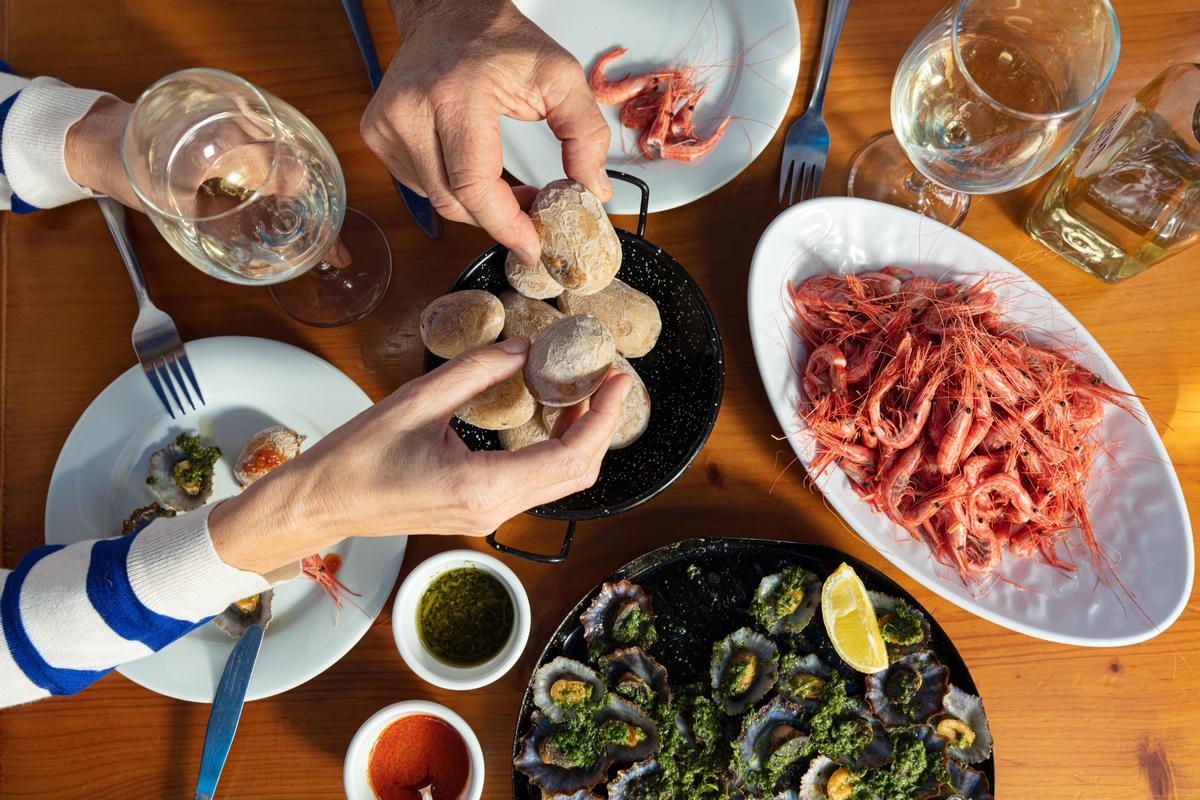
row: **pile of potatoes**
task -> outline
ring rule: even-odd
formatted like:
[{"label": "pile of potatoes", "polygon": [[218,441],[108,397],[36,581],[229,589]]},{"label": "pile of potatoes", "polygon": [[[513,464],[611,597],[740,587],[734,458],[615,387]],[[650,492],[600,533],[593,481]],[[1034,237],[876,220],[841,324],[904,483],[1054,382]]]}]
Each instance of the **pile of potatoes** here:
[{"label": "pile of potatoes", "polygon": [[586,399],[597,390],[612,367],[631,376],[634,382],[609,449],[625,448],[639,438],[648,426],[652,404],[646,386],[629,360],[646,355],[655,345],[661,329],[660,311],[650,297],[615,278],[621,263],[620,241],[599,200],[579,183],[564,179],[551,182],[535,196],[530,213],[542,246],[540,263],[524,266],[510,253],[505,264],[506,277],[513,289],[496,296],[483,290],[463,290],[439,297],[423,309],[419,332],[426,347],[436,355],[449,359],[468,349],[513,336],[526,336],[531,344],[524,371],[474,397],[455,413],[460,419],[476,427],[497,431],[502,447],[512,451],[548,439],[562,410]]}]

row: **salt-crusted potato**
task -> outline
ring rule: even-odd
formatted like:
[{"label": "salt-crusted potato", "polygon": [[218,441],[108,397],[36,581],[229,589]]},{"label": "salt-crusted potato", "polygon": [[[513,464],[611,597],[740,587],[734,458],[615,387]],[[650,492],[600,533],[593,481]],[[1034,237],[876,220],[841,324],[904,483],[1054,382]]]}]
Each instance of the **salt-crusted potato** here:
[{"label": "salt-crusted potato", "polygon": [[510,285],[524,296],[532,299],[545,300],[558,297],[563,292],[563,288],[548,272],[540,261],[532,265],[523,264],[511,250],[505,259],[505,275]]},{"label": "salt-crusted potato", "polygon": [[466,403],[456,411],[455,416],[470,424],[483,429],[500,431],[520,427],[534,417],[537,407],[533,397],[526,387],[522,374],[519,372],[511,377],[487,389]]},{"label": "salt-crusted potato", "polygon": [[470,289],[454,292],[437,298],[424,309],[420,318],[420,335],[424,344],[432,353],[443,358],[452,358],[474,347],[494,342],[501,333],[505,318],[505,309],[499,298],[486,291]]},{"label": "salt-crusted potato", "polygon": [[572,292],[563,293],[558,302],[562,311],[569,315],[590,314],[606,325],[613,336],[618,352],[629,358],[637,358],[646,355],[655,345],[662,326],[659,310],[653,299],[615,277],[608,286],[599,292],[588,295],[582,295]]},{"label": "salt-crusted potato", "polygon": [[540,406],[527,423],[518,427],[499,431],[498,436],[501,445],[505,450],[514,451],[549,439],[551,432],[544,427]]},{"label": "salt-crusted potato", "polygon": [[528,298],[515,291],[510,290],[500,294],[500,300],[505,311],[505,317],[501,334],[504,339],[516,336],[525,336],[532,341],[540,331],[554,322],[563,318],[564,314],[554,307],[543,301]]},{"label": "salt-crusted potato", "polygon": [[551,181],[536,195],[530,209],[530,216],[538,233],[542,249],[541,262],[551,277],[565,289],[581,294],[592,294],[606,287],[618,271],[622,258],[619,239],[598,198],[577,182],[567,179]]},{"label": "salt-crusted potato", "polygon": [[567,406],[575,404],[589,396],[597,390],[617,355],[612,336],[604,325],[591,315],[577,315],[563,318],[543,329],[532,342],[524,370],[525,382],[535,399],[547,406]]},{"label": "salt-crusted potato", "polygon": [[[651,412],[651,400],[646,386],[631,364],[619,354],[611,366],[633,378],[633,385],[624,402],[621,418],[615,430],[608,449],[612,450],[621,449],[632,444],[644,433],[648,426]],[[548,432],[552,431],[563,409],[556,407],[543,407],[541,414],[543,426]]]}]

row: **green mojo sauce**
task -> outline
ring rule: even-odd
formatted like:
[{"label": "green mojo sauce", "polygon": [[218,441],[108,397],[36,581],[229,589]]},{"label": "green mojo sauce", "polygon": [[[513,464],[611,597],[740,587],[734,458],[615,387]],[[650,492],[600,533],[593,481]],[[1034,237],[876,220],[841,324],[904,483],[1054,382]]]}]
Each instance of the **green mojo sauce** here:
[{"label": "green mojo sauce", "polygon": [[433,580],[420,598],[417,610],[418,632],[423,645],[439,660],[452,666],[468,667],[484,663],[499,653],[507,641],[514,625],[514,605],[506,587],[492,575],[484,571],[468,566],[447,571]]}]

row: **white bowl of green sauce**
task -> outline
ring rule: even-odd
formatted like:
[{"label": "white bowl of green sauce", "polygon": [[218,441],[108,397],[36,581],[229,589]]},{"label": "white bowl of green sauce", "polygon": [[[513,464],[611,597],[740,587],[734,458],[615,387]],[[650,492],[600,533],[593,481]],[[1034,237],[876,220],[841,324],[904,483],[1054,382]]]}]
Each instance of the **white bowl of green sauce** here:
[{"label": "white bowl of green sauce", "polygon": [[490,684],[508,672],[519,658],[529,639],[531,616],[527,593],[516,574],[496,558],[476,551],[462,549],[436,554],[415,567],[401,585],[393,607],[392,625],[394,640],[405,663],[422,679],[438,687],[454,690],[471,690]]}]

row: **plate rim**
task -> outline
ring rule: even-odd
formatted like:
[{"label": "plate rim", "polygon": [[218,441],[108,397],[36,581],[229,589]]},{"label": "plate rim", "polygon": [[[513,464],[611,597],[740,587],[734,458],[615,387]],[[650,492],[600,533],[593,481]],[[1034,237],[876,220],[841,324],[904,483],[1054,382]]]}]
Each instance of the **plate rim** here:
[{"label": "plate rim", "polygon": [[[790,9],[789,20],[785,23],[795,35],[795,46],[779,58],[794,59],[794,69],[790,70],[790,90],[769,135],[763,138],[761,145],[748,149],[744,164],[732,174],[693,196],[681,195],[680,199],[664,202],[658,199],[664,195],[661,191],[650,199],[648,213],[655,213],[672,210],[696,202],[718,191],[743,174],[773,142],[787,120],[799,83],[801,61],[803,54],[803,36],[798,13],[793,0],[770,0],[778,3],[779,10],[785,13]],[[523,184],[529,176],[521,174],[524,170],[513,170],[507,156],[510,151],[510,145],[504,134],[506,125],[500,128],[505,156],[504,169]],[[636,215],[638,211],[637,201],[632,201],[628,208],[618,205],[615,198],[603,205],[610,215]],[[532,0],[523,0],[517,9],[537,25],[537,20],[527,14],[524,7]],[[626,166],[619,164],[609,164],[607,155],[605,167],[625,170]],[[731,6],[740,14],[745,6],[735,1]],[[621,136],[621,130],[613,131],[610,124],[610,131],[614,137]],[[588,66],[580,61],[581,66],[586,70]],[[569,53],[577,60],[576,53]]]},{"label": "plate rim", "polygon": [[[871,213],[891,214],[931,228],[935,237],[947,236],[952,240],[964,240],[1022,276],[1053,304],[1055,312],[1089,348],[1100,354],[1113,374],[1126,386],[1131,386],[1117,364],[1094,337],[1058,298],[1008,259],[967,234],[910,210],[867,199],[846,197],[823,197],[795,205],[781,212],[769,223],[756,244],[747,283],[747,307],[752,346],[761,384],[776,417],[806,473],[809,469],[800,452],[799,433],[790,429],[781,414],[778,399],[767,390],[764,360],[767,344],[762,341],[756,319],[768,313],[773,320],[775,312],[758,309],[754,302],[756,285],[772,267],[765,262],[764,244],[788,228],[794,219],[824,209],[833,217],[850,213],[858,206]],[[1056,632],[986,608],[973,599],[951,592],[949,582],[935,576],[926,576],[899,563],[888,550],[877,547],[864,537],[864,541],[896,568],[925,588],[970,613],[1002,627],[1034,638],[1066,645],[1089,647],[1125,647],[1148,641],[1167,631],[1186,608],[1194,586],[1195,566],[1195,549],[1190,518],[1178,473],[1172,468],[1171,492],[1177,509],[1182,509],[1182,532],[1188,557],[1183,588],[1171,611],[1160,620],[1151,621],[1149,630],[1121,636],[1081,636]],[[863,536],[847,519],[844,499],[840,494],[817,490],[845,525]],[[1148,422],[1145,426],[1155,455],[1168,465],[1173,463],[1156,428]],[[1136,409],[1149,420],[1149,415],[1136,394],[1132,401]]]},{"label": "plate rim", "polygon": [[[205,337],[185,342],[184,347],[252,347],[293,351],[314,365],[341,378],[361,396],[364,410],[374,403],[355,381],[327,360],[305,349],[287,342],[261,337],[231,335]],[[291,679],[277,681],[267,689],[256,688],[252,682],[247,693],[246,702],[264,699],[289,691],[319,676],[340,661],[371,629],[380,612],[363,616],[362,628],[343,639],[341,644],[322,650],[333,658],[315,670],[298,670]],[[82,436],[80,425],[88,416],[94,414],[106,395],[129,374],[137,377],[141,367],[134,364],[114,377],[92,400],[74,422],[57,455],[46,492],[46,506],[43,518],[43,539],[49,540],[52,496],[63,477],[60,467],[65,453],[77,435]],[[156,694],[188,702],[211,704],[213,698],[200,691],[176,691],[156,687],[139,675],[130,673],[125,667],[157,658],[161,650],[143,658],[117,665],[113,669],[134,683]],[[344,540],[369,551],[378,549],[377,558],[394,553],[396,569],[390,583],[395,584],[407,545],[407,536],[366,538],[354,537]],[[348,624],[339,624],[334,630],[348,628]],[[387,604],[385,594],[380,609]],[[313,663],[325,662],[324,657]]]}]

